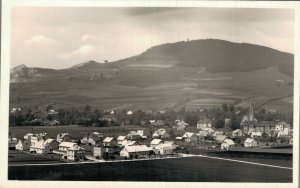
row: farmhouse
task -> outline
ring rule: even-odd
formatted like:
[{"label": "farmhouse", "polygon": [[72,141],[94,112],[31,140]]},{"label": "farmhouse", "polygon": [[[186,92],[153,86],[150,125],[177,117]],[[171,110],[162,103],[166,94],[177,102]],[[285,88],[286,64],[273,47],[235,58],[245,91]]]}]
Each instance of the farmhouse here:
[{"label": "farmhouse", "polygon": [[45,142],[42,138],[42,140],[38,141],[36,144],[31,146],[30,149],[31,152],[35,152],[39,154],[50,153],[52,153],[54,149],[57,149],[58,147],[58,142],[56,140],[52,139],[47,139]]},{"label": "farmhouse", "polygon": [[25,151],[30,149],[30,140],[28,139],[20,139],[16,145],[16,150],[18,150]]},{"label": "farmhouse", "polygon": [[247,138],[244,142],[244,147],[256,147],[257,145],[257,141],[255,139],[251,138]]},{"label": "farmhouse", "polygon": [[164,142],[160,139],[153,139],[150,143],[150,147],[154,148],[160,144]]},{"label": "farmhouse", "polygon": [[211,123],[212,123],[210,119],[204,117],[200,119],[197,123],[197,129],[211,128],[212,127]]},{"label": "farmhouse", "polygon": [[79,160],[84,160],[85,158],[85,152],[84,148],[81,147],[77,145],[75,145],[73,146],[69,148],[68,147],[67,154],[67,159],[70,160],[78,161]]},{"label": "farmhouse", "polygon": [[198,138],[195,133],[190,132],[186,132],[182,137],[183,138],[185,142],[193,142],[198,140]]},{"label": "farmhouse", "polygon": [[169,138],[169,134],[167,133],[166,129],[161,129],[163,128],[159,129],[153,133],[152,138],[157,138],[164,139]]},{"label": "farmhouse", "polygon": [[69,134],[65,132],[66,133],[59,133],[57,136],[56,141],[60,143],[63,142],[71,142],[72,140]]},{"label": "farmhouse", "polygon": [[123,148],[120,152],[120,156],[126,158],[133,158],[148,157],[151,151],[153,151],[151,147],[147,147],[146,145],[138,145],[136,146],[127,146]]}]

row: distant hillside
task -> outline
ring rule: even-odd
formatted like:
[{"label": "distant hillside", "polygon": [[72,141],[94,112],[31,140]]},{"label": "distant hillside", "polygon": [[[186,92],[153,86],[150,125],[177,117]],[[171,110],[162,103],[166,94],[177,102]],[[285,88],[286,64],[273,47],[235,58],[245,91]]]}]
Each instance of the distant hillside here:
[{"label": "distant hillside", "polygon": [[285,112],[293,112],[293,55],[269,48],[252,44],[236,43],[220,40],[207,39],[166,44],[155,46],[138,55],[114,62],[104,63],[99,63],[93,60],[77,64],[69,68],[59,70],[36,68],[30,68],[23,65],[11,69],[10,100],[11,107],[20,107],[45,108],[49,104],[55,104],[55,108],[82,108],[88,103],[95,108],[120,110],[127,109],[133,110],[144,109],[158,110],[167,109],[179,110],[183,108],[195,110],[203,108],[212,108],[220,106],[224,103],[240,106],[248,106],[248,97],[253,96],[256,108],[265,107],[272,110],[276,109]]},{"label": "distant hillside", "polygon": [[278,67],[279,71],[292,77],[293,77],[294,58],[293,54],[282,52],[277,50],[262,46],[245,43],[234,43],[222,40],[210,39],[200,40],[186,41],[159,45],[151,48],[135,58],[135,61],[141,63],[149,61],[154,58],[164,61],[164,63],[169,62],[180,66],[203,67],[209,72],[247,72],[274,66]]}]

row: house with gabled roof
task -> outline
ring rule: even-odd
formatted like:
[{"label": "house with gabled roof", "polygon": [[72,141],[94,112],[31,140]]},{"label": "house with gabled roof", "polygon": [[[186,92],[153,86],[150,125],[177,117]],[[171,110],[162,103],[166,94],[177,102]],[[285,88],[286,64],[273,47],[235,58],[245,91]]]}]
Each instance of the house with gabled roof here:
[{"label": "house with gabled roof", "polygon": [[16,145],[16,150],[26,151],[30,149],[30,146],[31,144],[29,139],[20,139]]},{"label": "house with gabled roof", "polygon": [[197,122],[197,129],[211,128],[212,126],[212,121],[209,119],[205,117],[203,117],[198,121]]},{"label": "house with gabled roof", "polygon": [[150,146],[153,148],[154,148],[158,145],[164,142],[160,139],[154,139],[150,142]]},{"label": "house with gabled roof", "polygon": [[86,144],[95,145],[101,142],[103,138],[103,135],[99,132],[93,131],[95,132],[90,132],[84,135],[84,137],[80,140],[82,144]]},{"label": "house with gabled roof", "polygon": [[63,142],[71,142],[72,140],[70,135],[68,134],[70,133],[63,132],[62,133],[58,133],[57,138],[56,136],[56,141],[60,143]]},{"label": "house with gabled roof", "polygon": [[244,147],[251,147],[249,148],[253,147],[256,147],[258,145],[256,140],[252,138],[247,138],[244,142]]},{"label": "house with gabled roof", "polygon": [[185,142],[193,142],[198,141],[198,138],[196,134],[192,132],[187,132],[181,137],[183,138]]},{"label": "house with gabled roof", "polygon": [[154,150],[150,147],[145,146],[147,145],[136,145],[134,146],[127,146],[123,148],[120,152],[120,156],[122,157],[131,158],[138,158],[142,157],[144,158],[148,157],[151,151],[153,151]]},{"label": "house with gabled roof", "polygon": [[164,139],[169,138],[169,134],[167,133],[166,129],[160,128],[162,129],[159,129],[153,133],[152,138],[155,138],[153,139],[157,138]]},{"label": "house with gabled roof", "polygon": [[66,153],[68,149],[77,145],[79,145],[77,143],[69,142],[63,142],[59,144],[59,151],[65,153]]}]

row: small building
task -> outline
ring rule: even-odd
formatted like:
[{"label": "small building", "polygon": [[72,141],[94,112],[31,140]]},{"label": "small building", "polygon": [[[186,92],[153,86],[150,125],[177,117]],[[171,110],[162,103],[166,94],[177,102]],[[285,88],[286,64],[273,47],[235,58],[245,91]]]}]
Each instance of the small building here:
[{"label": "small building", "polygon": [[97,145],[95,146],[94,146],[92,151],[93,157],[99,158],[103,157],[103,147],[99,146],[101,145]]},{"label": "small building", "polygon": [[182,141],[184,139],[181,137],[176,137],[175,140],[178,141]]},{"label": "small building", "polygon": [[197,135],[199,138],[199,139],[203,139],[201,140],[205,139],[208,135],[211,135],[208,131],[202,130],[201,129]]},{"label": "small building", "polygon": [[136,141],[128,140],[124,140],[121,145],[122,147],[129,146],[137,145],[137,142]]},{"label": "small building", "polygon": [[85,134],[83,138],[81,139],[81,143],[84,144],[96,145],[97,144],[101,142],[103,138],[103,135],[99,132],[90,132],[86,134]]},{"label": "small building", "polygon": [[127,114],[128,115],[130,116],[134,113],[132,111],[128,111]]},{"label": "small building", "polygon": [[212,123],[210,119],[206,118],[205,119],[204,117],[200,119],[197,123],[197,129],[211,128],[212,127]]},{"label": "small building", "polygon": [[258,131],[255,131],[251,132],[251,138],[255,138],[263,136],[262,135],[262,133]]},{"label": "small building", "polygon": [[8,137],[8,141],[9,147],[8,145],[9,149],[15,149],[18,142],[17,138],[13,137],[14,136],[10,136]]},{"label": "small building", "polygon": [[135,131],[130,131],[127,136],[127,139],[132,140],[139,140],[141,137],[139,132]]},{"label": "small building", "polygon": [[233,140],[229,139],[225,139],[222,143],[221,145],[221,149],[224,150],[228,150],[230,147],[235,146],[235,142],[234,144]]},{"label": "small building", "polygon": [[256,140],[252,138],[247,138],[244,142],[244,147],[251,147],[249,148],[253,147],[256,147],[258,145]]},{"label": "small building", "polygon": [[160,144],[164,142],[160,139],[153,139],[150,143],[150,147],[153,148],[154,148]]},{"label": "small building", "polygon": [[16,145],[16,150],[26,151],[30,149],[30,146],[31,144],[29,139],[20,139]]},{"label": "small building", "polygon": [[127,141],[127,137],[125,136],[118,136],[117,141],[118,146],[122,146],[122,144],[126,139]]},{"label": "small building", "polygon": [[56,140],[58,143],[65,142],[71,142],[72,141],[71,137],[68,133],[64,132],[66,133],[59,133],[57,136]]},{"label": "small building", "polygon": [[159,129],[153,133],[152,138],[155,138],[153,139],[157,138],[164,139],[169,138],[169,134],[167,133],[166,129],[161,129],[163,128]]},{"label": "small building", "polygon": [[85,158],[85,152],[84,148],[81,147],[77,145],[75,145],[73,146],[69,148],[68,147],[67,154],[67,159],[70,160],[78,161],[79,160],[84,160]]},{"label": "small building", "polygon": [[174,154],[174,150],[177,148],[172,145],[173,144],[167,143],[162,143],[164,144],[160,144],[155,147],[154,150],[155,153],[161,155],[170,155]]},{"label": "small building", "polygon": [[183,138],[185,142],[193,142],[198,140],[198,138],[196,134],[191,132],[187,132],[181,137]]},{"label": "small building", "polygon": [[117,141],[112,137],[106,137],[103,141],[103,146],[109,147],[113,147],[117,146]]},{"label": "small building", "polygon": [[126,158],[142,158],[140,157],[144,158],[148,157],[151,151],[153,151],[154,150],[150,147],[145,146],[147,145],[138,145],[134,146],[127,146],[123,148],[120,152],[120,156]]},{"label": "small building", "polygon": [[232,137],[234,137],[234,138],[243,136],[243,133],[241,129],[237,129],[231,132],[233,133],[232,134],[231,133]]},{"label": "small building", "polygon": [[178,130],[178,131],[182,131],[186,129],[189,124],[182,120],[180,121],[175,121],[176,125],[172,127],[174,128]]},{"label": "small building", "polygon": [[215,137],[214,138],[217,143],[222,143],[227,137],[228,136],[221,134],[223,135],[218,135]]},{"label": "small building", "polygon": [[31,137],[35,135],[32,133],[28,133],[26,134],[25,134],[23,138],[26,139],[31,140]]},{"label": "small building", "polygon": [[217,136],[221,135],[224,135],[224,132],[222,131],[215,131],[213,135],[214,140]]}]

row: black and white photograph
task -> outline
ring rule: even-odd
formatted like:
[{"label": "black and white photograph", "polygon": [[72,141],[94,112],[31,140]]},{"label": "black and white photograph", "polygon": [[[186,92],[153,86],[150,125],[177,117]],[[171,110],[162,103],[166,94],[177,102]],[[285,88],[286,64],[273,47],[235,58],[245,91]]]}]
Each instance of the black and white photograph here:
[{"label": "black and white photograph", "polygon": [[299,109],[298,73],[296,69],[296,33],[297,9],[292,6],[272,6],[270,1],[266,6],[253,7],[243,3],[239,6],[190,6],[172,4],[168,7],[164,4],[110,5],[93,6],[88,3],[74,6],[69,4],[47,5],[24,4],[9,7],[9,29],[2,28],[7,35],[2,35],[2,56],[1,71],[1,126],[6,128],[3,137],[8,136],[7,147],[1,155],[5,162],[6,182],[53,182],[60,181],[93,182],[100,186],[102,182],[127,182],[143,183],[147,182],[188,183],[235,183],[266,183],[297,187],[299,137]]}]

